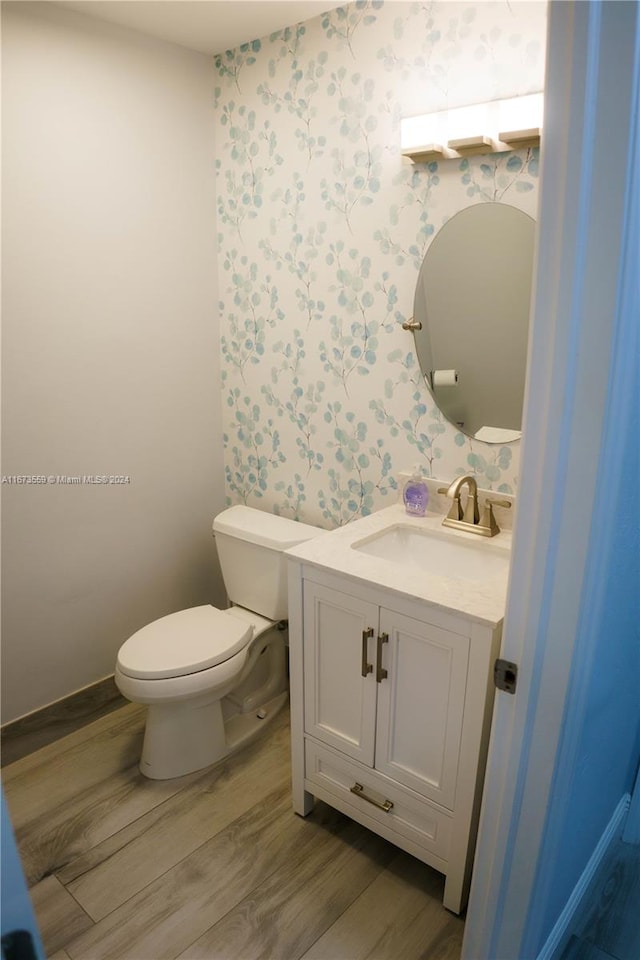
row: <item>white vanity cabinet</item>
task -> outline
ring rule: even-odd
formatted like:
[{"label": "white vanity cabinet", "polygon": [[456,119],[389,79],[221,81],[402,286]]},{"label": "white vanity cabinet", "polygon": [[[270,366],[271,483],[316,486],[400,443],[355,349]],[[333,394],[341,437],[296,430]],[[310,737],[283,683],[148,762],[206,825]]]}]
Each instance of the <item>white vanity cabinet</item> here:
[{"label": "white vanity cabinet", "polygon": [[292,719],[292,759],[294,810],[305,816],[318,797],[447,875],[443,905],[459,914],[467,900],[493,698],[492,671],[500,640],[500,626],[481,623],[415,599],[290,559],[289,623]]}]

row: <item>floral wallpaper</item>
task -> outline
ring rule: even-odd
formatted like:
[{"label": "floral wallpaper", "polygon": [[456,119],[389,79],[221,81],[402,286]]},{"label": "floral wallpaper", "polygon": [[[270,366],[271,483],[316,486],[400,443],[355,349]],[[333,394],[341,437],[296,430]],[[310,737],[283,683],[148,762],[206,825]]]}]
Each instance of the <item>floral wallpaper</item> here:
[{"label": "floral wallpaper", "polygon": [[219,259],[223,405],[227,499],[331,528],[386,506],[396,498],[397,474],[418,463],[425,474],[446,481],[471,471],[483,488],[516,492],[520,444],[490,445],[466,437],[444,419],[429,394],[416,361],[412,335],[401,328],[411,315],[418,270],[435,233],[452,215],[470,204],[504,201],[535,216],[538,191],[538,151],[534,149],[412,166],[399,153],[400,117],[539,90],[543,84],[546,8],[543,2],[381,2],[361,0],[216,57],[216,93]]}]

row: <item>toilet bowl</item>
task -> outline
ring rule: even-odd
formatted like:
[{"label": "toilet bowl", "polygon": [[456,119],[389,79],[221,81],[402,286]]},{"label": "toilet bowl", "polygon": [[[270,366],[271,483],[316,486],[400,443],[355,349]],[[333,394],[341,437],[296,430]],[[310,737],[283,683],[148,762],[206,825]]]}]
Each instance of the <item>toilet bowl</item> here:
[{"label": "toilet bowl", "polygon": [[[114,681],[127,700],[148,706],[140,771],[151,779],[170,779],[210,766],[249,741],[285,705],[288,695],[286,646],[286,570],[283,550],[322,532],[316,528],[239,505],[222,512],[213,522],[225,587],[234,605],[224,611],[206,604],[169,614],[141,628],[121,646],[117,659]],[[256,610],[239,605],[241,599],[248,599]]]}]

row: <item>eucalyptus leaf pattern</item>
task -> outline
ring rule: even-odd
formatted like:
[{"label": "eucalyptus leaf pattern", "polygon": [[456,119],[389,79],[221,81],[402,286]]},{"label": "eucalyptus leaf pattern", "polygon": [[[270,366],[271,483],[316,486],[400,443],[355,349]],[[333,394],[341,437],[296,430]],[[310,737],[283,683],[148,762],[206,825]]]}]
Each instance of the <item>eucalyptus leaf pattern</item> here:
[{"label": "eucalyptus leaf pattern", "polygon": [[546,9],[544,2],[388,2],[360,0],[216,56],[215,116],[223,407],[227,501],[256,504],[275,513],[332,528],[381,508],[397,497],[398,475],[417,463],[425,474],[445,481],[472,472],[482,487],[510,493],[518,487],[519,443],[498,447],[467,438],[444,419],[428,391],[403,321],[412,315],[415,285],[422,260],[438,230],[457,212],[472,203],[507,202],[535,216],[538,192],[538,151],[533,149],[412,166],[404,162],[399,151],[400,117],[539,90],[543,80]]}]

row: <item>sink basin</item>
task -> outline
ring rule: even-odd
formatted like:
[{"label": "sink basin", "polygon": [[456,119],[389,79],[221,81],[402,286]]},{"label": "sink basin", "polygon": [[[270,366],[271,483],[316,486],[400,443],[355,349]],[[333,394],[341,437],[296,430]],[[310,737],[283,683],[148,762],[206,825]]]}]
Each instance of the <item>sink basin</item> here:
[{"label": "sink basin", "polygon": [[506,577],[510,559],[509,550],[495,544],[467,542],[440,530],[424,529],[401,523],[395,524],[352,544],[353,549],[366,554],[442,577],[472,581],[480,581],[502,576]]}]

